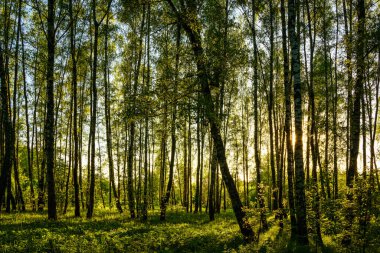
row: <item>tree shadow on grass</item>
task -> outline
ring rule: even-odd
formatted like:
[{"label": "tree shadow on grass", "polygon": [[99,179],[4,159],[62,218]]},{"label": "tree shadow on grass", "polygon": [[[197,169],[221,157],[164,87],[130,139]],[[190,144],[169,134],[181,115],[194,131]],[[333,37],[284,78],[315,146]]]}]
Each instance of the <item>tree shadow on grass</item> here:
[{"label": "tree shadow on grass", "polygon": [[200,213],[190,213],[174,211],[169,211],[166,216],[166,220],[165,221],[161,221],[159,215],[151,215],[149,218],[148,222],[153,225],[165,224],[180,224],[199,225],[203,225],[214,222],[217,222],[221,220],[227,220],[233,224],[237,224],[235,218],[234,214],[229,212],[225,213],[221,213],[216,215],[216,219],[215,221],[211,221],[209,220],[209,216],[208,214],[204,212]]},{"label": "tree shadow on grass", "polygon": [[[58,240],[56,247],[77,247],[74,245],[80,245],[94,242],[101,249],[106,246],[104,243],[109,241],[110,244],[121,245],[129,252],[140,252],[135,249],[145,250],[139,246],[142,246],[149,251],[170,252],[221,252],[226,249],[235,249],[244,242],[240,235],[230,235],[233,237],[224,238],[217,232],[209,233],[207,229],[207,224],[211,224],[210,230],[221,229],[232,224],[236,224],[235,218],[228,213],[219,215],[215,221],[210,222],[208,215],[204,213],[198,214],[175,212],[168,212],[166,221],[160,221],[158,214],[154,213],[149,216],[149,220],[145,222],[129,219],[126,214],[106,216],[99,215],[90,220],[83,218],[76,218],[71,215],[62,216],[56,221],[48,221],[44,213],[38,214],[34,213],[18,216],[5,216],[1,217],[0,232],[5,236],[0,236],[0,244],[11,246],[17,241],[23,241],[26,243],[23,250],[30,249],[35,252],[49,248],[49,240]],[[219,222],[225,223],[219,228]],[[161,238],[157,244],[157,235]],[[191,232],[200,233],[196,235]]]},{"label": "tree shadow on grass", "polygon": [[113,220],[92,220],[88,221],[84,220],[83,222],[79,221],[78,222],[67,220],[62,219],[57,221],[40,220],[30,221],[31,222],[25,221],[27,222],[22,221],[17,223],[13,223],[3,224],[0,226],[2,231],[32,231],[40,229],[46,229],[53,232],[59,231],[59,233],[70,235],[74,233],[75,234],[79,234],[85,230],[90,231],[104,231],[104,232],[119,228],[123,226],[123,222],[117,219]]},{"label": "tree shadow on grass", "polygon": [[181,245],[173,244],[169,241],[161,246],[157,248],[151,247],[151,250],[161,252],[222,252],[228,250],[236,249],[244,243],[241,237],[239,236],[234,237],[230,240],[222,240],[224,241],[219,240],[217,235],[199,235],[201,236],[192,237],[188,238],[181,242]]}]

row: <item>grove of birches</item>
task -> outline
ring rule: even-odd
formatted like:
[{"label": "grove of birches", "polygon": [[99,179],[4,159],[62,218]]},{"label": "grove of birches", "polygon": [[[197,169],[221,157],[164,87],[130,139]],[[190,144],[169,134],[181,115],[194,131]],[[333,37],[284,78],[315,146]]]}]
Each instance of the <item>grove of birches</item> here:
[{"label": "grove of birches", "polygon": [[378,128],[380,72],[380,4],[378,0],[29,0],[0,0],[0,123],[0,252],[380,252],[380,191],[379,168],[380,150]]}]

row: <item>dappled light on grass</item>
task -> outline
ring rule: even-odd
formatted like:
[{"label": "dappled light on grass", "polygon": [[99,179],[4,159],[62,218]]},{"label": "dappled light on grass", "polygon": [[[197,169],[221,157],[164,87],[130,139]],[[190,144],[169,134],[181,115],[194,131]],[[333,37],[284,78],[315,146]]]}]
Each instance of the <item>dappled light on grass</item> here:
[{"label": "dappled light on grass", "polygon": [[[258,242],[248,244],[244,242],[232,210],[223,211],[217,215],[215,221],[209,221],[208,214],[204,213],[193,214],[178,210],[174,208],[169,208],[166,221],[162,222],[159,218],[159,210],[149,212],[149,219],[145,222],[130,219],[127,214],[120,215],[116,210],[104,209],[98,209],[93,219],[79,218],[74,218],[73,210],[69,210],[68,214],[59,216],[58,221],[47,221],[45,212],[41,213],[26,212],[22,213],[0,214],[0,252],[89,252],[93,253],[104,252],[253,252],[321,252],[321,248],[315,244],[314,237],[310,234],[310,247],[298,246],[290,240],[290,219],[284,219],[284,227],[281,231],[274,214],[267,216],[269,230],[259,233],[259,218],[255,209],[248,209],[250,223],[254,225],[255,231],[259,236]],[[340,229],[334,234],[329,234],[324,229],[323,234],[324,247],[322,252],[346,252],[346,248],[340,246],[340,238],[344,235]],[[368,252],[376,252],[378,245],[378,234],[380,224],[374,219],[367,234]],[[322,225],[326,227],[330,226],[328,220],[324,219]]]},{"label": "dappled light on grass", "polygon": [[224,248],[229,249],[235,248],[242,244],[242,239],[237,225],[231,212],[224,214],[217,218],[215,222],[209,222],[207,214],[192,214],[168,212],[167,222],[159,222],[159,214],[155,213],[147,222],[133,221],[123,215],[107,210],[97,214],[91,221],[84,218],[73,218],[71,211],[65,216],[60,216],[57,222],[47,221],[44,213],[39,214],[33,213],[16,213],[9,215],[1,215],[2,228],[0,235],[1,252],[132,252],[168,251],[173,252],[200,252],[223,251]]}]

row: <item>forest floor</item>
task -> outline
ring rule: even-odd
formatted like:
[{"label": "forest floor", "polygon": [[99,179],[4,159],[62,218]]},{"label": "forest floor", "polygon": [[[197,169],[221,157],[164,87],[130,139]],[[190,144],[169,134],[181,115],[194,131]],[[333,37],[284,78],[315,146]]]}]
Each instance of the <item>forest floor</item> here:
[{"label": "forest floor", "polygon": [[[126,214],[120,214],[108,209],[96,210],[94,218],[90,220],[83,218],[73,218],[73,211],[65,215],[60,215],[58,221],[47,221],[47,213],[38,213],[28,212],[8,214],[0,213],[0,252],[136,252],[288,252],[294,250],[289,250],[289,225],[286,220],[284,231],[280,231],[278,223],[272,215],[268,217],[269,231],[260,234],[259,243],[253,244],[244,244],[232,210],[216,215],[216,221],[210,222],[206,213],[191,214],[179,209],[172,209],[167,211],[167,219],[164,223],[159,220],[158,210],[151,212],[147,222],[129,219]],[[334,252],[337,246],[331,238],[323,236],[327,247],[323,252]],[[252,218],[250,221],[257,234],[259,227],[258,220]],[[305,252],[305,249],[299,249],[295,252]]]}]

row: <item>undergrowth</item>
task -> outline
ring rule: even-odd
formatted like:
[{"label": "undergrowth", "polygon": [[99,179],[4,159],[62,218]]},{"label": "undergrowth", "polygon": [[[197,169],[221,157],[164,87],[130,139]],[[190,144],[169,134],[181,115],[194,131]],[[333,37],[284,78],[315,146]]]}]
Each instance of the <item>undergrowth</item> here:
[{"label": "undergrowth", "polygon": [[[0,214],[0,252],[89,252],[93,253],[102,252],[316,252],[353,252],[339,247],[336,240],[339,235],[324,235],[325,249],[314,248],[312,238],[310,247],[299,247],[290,241],[289,222],[285,220],[284,229],[280,229],[278,222],[273,216],[268,216],[269,230],[259,233],[259,241],[253,244],[245,244],[239,231],[233,212],[228,210],[216,216],[216,221],[210,222],[206,213],[190,214],[178,208],[168,210],[166,222],[160,222],[158,210],[151,212],[148,221],[132,220],[128,218],[126,214],[120,214],[108,209],[97,210],[96,214],[93,219],[89,220],[85,218],[74,218],[72,210],[66,215],[60,215],[58,221],[48,221],[46,213],[36,213],[28,212],[8,214]],[[257,236],[259,232],[258,219],[253,214],[250,220]],[[377,233],[374,225],[370,233]],[[376,250],[376,246],[371,249]]]}]

